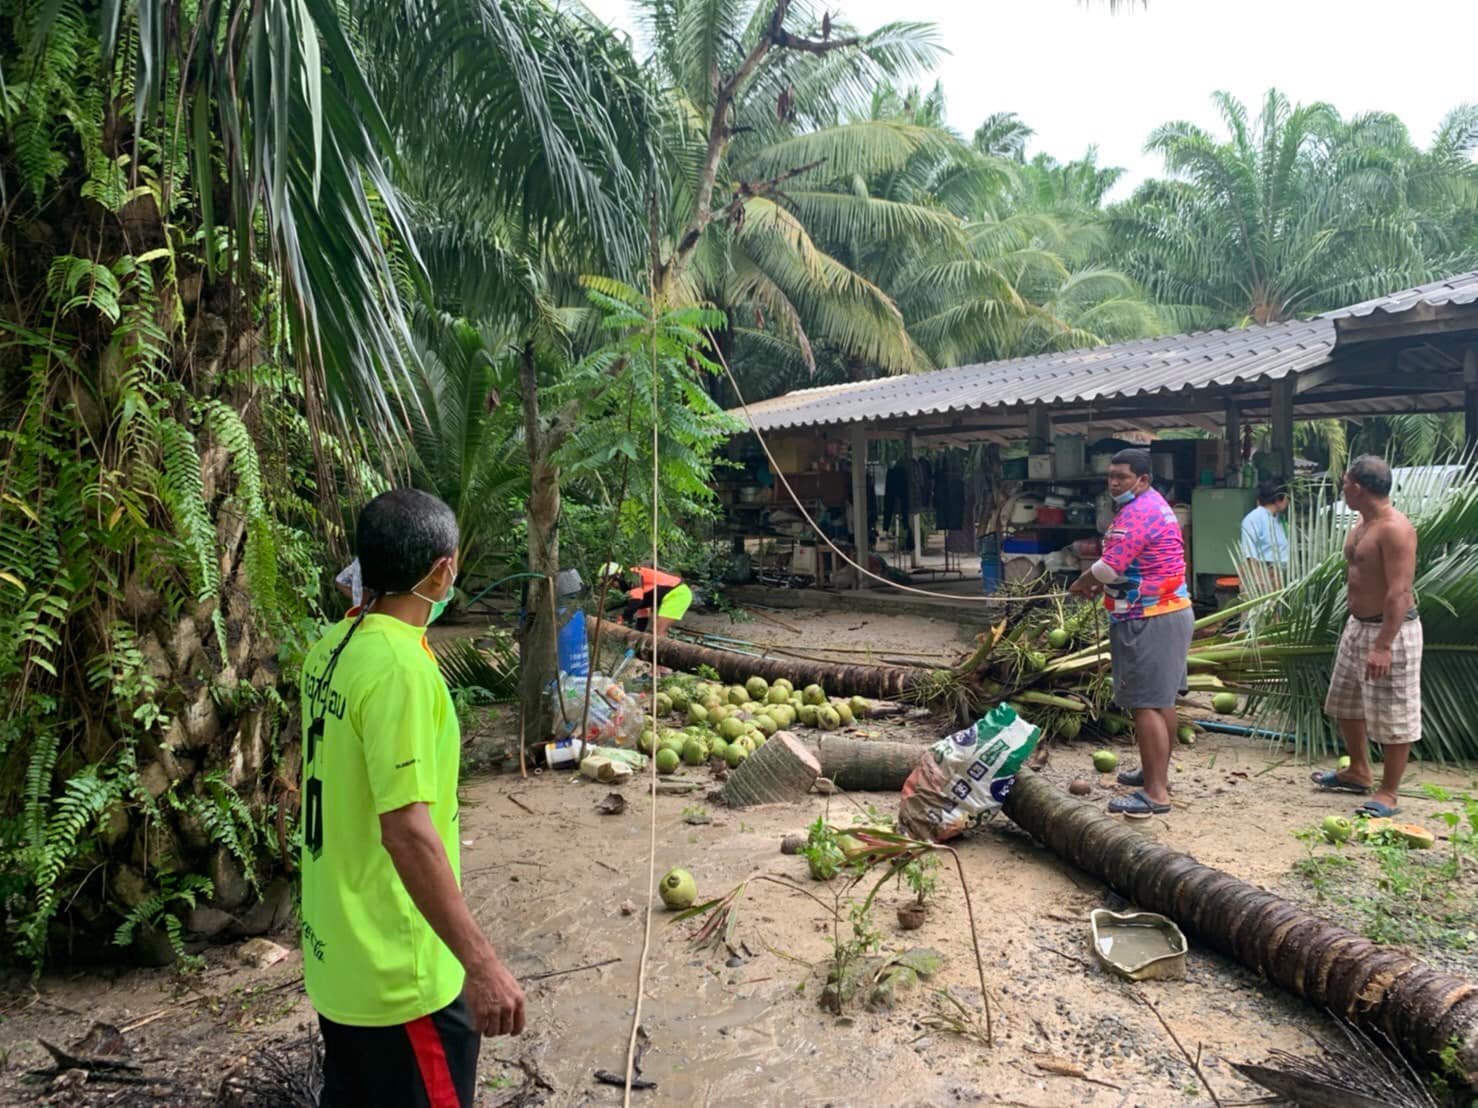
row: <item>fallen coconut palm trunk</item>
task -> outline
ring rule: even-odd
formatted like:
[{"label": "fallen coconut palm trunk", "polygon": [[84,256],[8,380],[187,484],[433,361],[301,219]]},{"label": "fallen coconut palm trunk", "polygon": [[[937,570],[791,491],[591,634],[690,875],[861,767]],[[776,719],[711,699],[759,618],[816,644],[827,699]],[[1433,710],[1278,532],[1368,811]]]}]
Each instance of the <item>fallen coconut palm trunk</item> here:
[{"label": "fallen coconut palm trunk", "polygon": [[832,780],[838,787],[851,791],[897,792],[929,747],[922,744],[862,740],[834,735],[823,735],[816,737],[806,736],[803,741],[815,753],[822,775]]},{"label": "fallen coconut palm trunk", "polygon": [[1418,960],[1307,913],[1290,902],[1157,843],[1145,834],[1062,792],[1036,773],[1024,772],[1017,777],[1003,809],[1012,820],[1063,858],[1101,879],[1140,906],[1168,915],[1198,939],[1312,1003],[1352,1022],[1380,1030],[1418,1065],[1433,1066],[1446,1050],[1469,1083],[1478,1082],[1478,983],[1434,970]]},{"label": "fallen coconut palm trunk", "polygon": [[[784,677],[799,687],[816,683],[830,690],[844,690],[847,694],[882,699],[903,698],[919,685],[921,677],[933,671],[886,666],[826,663],[787,658],[763,658],[705,647],[665,637],[657,648],[659,665],[694,673],[702,666],[712,667],[725,682],[741,684],[751,676],[758,676],[770,681]],[[602,635],[635,649],[638,658],[650,659],[652,650],[651,635],[607,622]]]}]

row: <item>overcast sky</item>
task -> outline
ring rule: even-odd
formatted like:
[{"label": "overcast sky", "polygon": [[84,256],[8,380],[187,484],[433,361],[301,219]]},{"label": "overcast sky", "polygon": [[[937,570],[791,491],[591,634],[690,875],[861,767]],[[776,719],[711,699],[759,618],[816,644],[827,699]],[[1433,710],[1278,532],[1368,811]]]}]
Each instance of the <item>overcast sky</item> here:
[{"label": "overcast sky", "polygon": [[[1249,103],[1253,116],[1268,86],[1277,86],[1296,102],[1327,100],[1346,115],[1371,110],[1395,111],[1424,145],[1449,108],[1478,99],[1478,0],[1150,0],[1147,8],[1111,16],[1104,5],[1054,0],[832,0],[847,19],[864,32],[898,17],[933,22],[950,54],[943,56],[936,74],[943,83],[951,126],[968,137],[983,118],[994,111],[1014,111],[1037,132],[1028,152],[1046,151],[1063,160],[1078,156],[1092,143],[1100,148],[1100,164],[1126,166],[1131,177],[1115,194],[1160,171],[1159,160],[1141,153],[1151,128],[1169,119],[1189,119],[1210,127],[1217,122],[1209,94],[1223,88]],[[629,0],[585,0],[597,16],[635,33]]]}]

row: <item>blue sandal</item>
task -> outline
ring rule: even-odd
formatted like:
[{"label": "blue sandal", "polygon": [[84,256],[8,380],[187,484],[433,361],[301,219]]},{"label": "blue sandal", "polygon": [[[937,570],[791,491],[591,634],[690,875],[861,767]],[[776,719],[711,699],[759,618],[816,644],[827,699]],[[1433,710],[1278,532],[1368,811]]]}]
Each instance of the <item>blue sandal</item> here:
[{"label": "blue sandal", "polygon": [[1165,815],[1173,811],[1170,804],[1159,804],[1150,800],[1143,791],[1135,791],[1127,796],[1115,798],[1109,802],[1107,809],[1110,814],[1121,814],[1130,819],[1148,819],[1156,815]]},{"label": "blue sandal", "polygon": [[1379,818],[1391,818],[1401,813],[1402,809],[1398,806],[1393,807],[1376,800],[1372,799],[1365,802],[1356,809],[1356,814]]},{"label": "blue sandal", "polygon": [[1311,775],[1311,781],[1318,788],[1325,791],[1343,792],[1361,795],[1367,795],[1373,792],[1373,787],[1347,781],[1339,777],[1337,771],[1328,770],[1324,771],[1314,771]]}]

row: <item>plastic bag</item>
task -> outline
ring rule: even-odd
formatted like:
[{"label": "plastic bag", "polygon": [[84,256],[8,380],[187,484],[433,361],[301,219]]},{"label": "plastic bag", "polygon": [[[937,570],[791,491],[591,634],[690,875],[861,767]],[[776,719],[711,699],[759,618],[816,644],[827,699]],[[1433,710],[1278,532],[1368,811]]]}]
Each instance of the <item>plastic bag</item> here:
[{"label": "plastic bag", "polygon": [[973,725],[931,746],[903,785],[897,824],[906,835],[941,842],[959,835],[980,818],[1001,808],[1017,772],[1034,750],[1040,738],[1040,729],[1020,718],[1010,706],[1002,703]]},{"label": "plastic bag", "polygon": [[[639,705],[628,697],[621,685],[603,674],[597,673],[589,677],[561,672],[557,689],[552,682],[548,692],[556,718],[556,739],[580,739],[582,721],[586,724],[583,737],[587,743],[606,743],[623,746],[633,746],[642,728],[642,714]],[[590,702],[587,714],[585,703],[587,680],[590,688]]]}]

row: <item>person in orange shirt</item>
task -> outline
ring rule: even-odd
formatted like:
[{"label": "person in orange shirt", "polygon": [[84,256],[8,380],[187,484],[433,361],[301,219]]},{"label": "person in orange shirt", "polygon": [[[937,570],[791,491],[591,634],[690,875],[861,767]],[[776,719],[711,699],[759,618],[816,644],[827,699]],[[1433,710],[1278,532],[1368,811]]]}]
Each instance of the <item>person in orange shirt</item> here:
[{"label": "person in orange shirt", "polygon": [[[681,620],[691,606],[693,599],[692,591],[679,576],[646,566],[633,567],[628,570],[613,562],[602,567],[601,577],[626,590],[628,599],[620,622],[628,622],[638,631],[652,630],[657,638],[663,638],[671,624]],[[639,582],[634,588],[626,589],[630,574]]]}]

